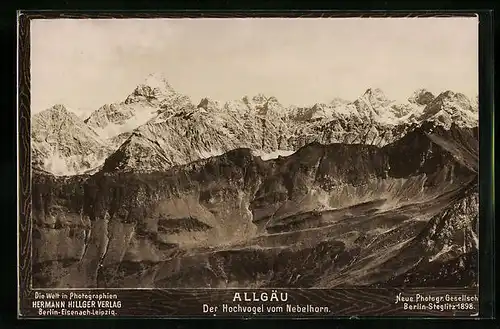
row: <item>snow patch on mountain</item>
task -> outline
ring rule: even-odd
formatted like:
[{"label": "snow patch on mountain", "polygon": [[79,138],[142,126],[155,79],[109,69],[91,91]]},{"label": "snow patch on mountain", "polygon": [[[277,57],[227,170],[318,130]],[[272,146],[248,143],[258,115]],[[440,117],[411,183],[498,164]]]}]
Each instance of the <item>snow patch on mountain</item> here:
[{"label": "snow patch on mountain", "polygon": [[265,161],[279,158],[280,157],[286,157],[291,155],[296,152],[289,150],[278,150],[270,152],[264,152],[260,150],[252,150],[252,155],[259,157],[263,160]]},{"label": "snow patch on mountain", "polygon": [[176,92],[162,75],[156,74],[152,74],[147,76],[143,83],[139,84],[129,96],[122,103],[106,104],[91,114],[84,122],[96,130],[104,139],[109,139],[123,133],[129,132],[157,117],[161,113],[165,112],[172,113],[186,106],[191,104],[191,100],[186,96]]},{"label": "snow patch on mountain", "polygon": [[115,104],[105,105],[91,115],[85,122],[95,130],[101,137],[108,139],[123,133],[132,131],[136,128],[144,124],[158,115],[158,108],[147,104]]},{"label": "snow patch on mountain", "polygon": [[62,105],[56,105],[51,108],[34,115],[32,118],[32,162],[34,167],[51,172],[57,175],[70,175],[79,174],[94,168],[103,163],[106,157],[111,154],[113,150],[92,128],[87,125],[75,114]]},{"label": "snow patch on mountain", "polygon": [[56,148],[51,155],[50,153],[47,158],[43,159],[43,164],[42,168],[58,176],[61,175],[66,175],[71,174],[72,171],[68,168],[66,161],[61,155],[59,151]]},{"label": "snow patch on mountain", "polygon": [[199,153],[199,158],[201,159],[205,159],[213,157],[219,156],[225,153],[227,151],[221,150],[200,150]]}]

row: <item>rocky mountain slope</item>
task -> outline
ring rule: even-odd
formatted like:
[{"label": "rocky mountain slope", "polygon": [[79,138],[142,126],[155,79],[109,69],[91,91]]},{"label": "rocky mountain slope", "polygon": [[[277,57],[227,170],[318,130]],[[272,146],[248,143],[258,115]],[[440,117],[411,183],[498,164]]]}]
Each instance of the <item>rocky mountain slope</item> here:
[{"label": "rocky mountain slope", "polygon": [[[107,104],[92,113],[85,121],[85,122],[102,136],[109,139],[115,138],[121,134],[130,134],[134,129],[147,122],[158,115],[161,111],[174,111],[183,107],[191,103],[189,98],[176,92],[162,75],[152,74],[145,78],[144,82],[138,85],[134,90],[123,102],[116,104]],[[114,145],[117,146],[121,144],[115,141]]]},{"label": "rocky mountain slope", "polygon": [[[449,128],[430,122],[412,130],[399,139],[384,146],[339,143],[324,145],[316,142],[305,145],[289,156],[265,161],[249,149],[241,148],[156,172],[121,171],[108,164],[96,174],[67,177],[58,177],[45,173],[38,173],[33,176],[34,262],[34,285],[48,287],[329,287],[344,285],[406,285],[409,278],[422,285],[430,278],[437,284],[475,284],[468,267],[477,250],[477,170],[478,130],[454,125]],[[450,262],[457,262],[452,275],[466,279],[454,283],[443,267]]]},{"label": "rocky mountain slope", "polygon": [[191,106],[175,113],[163,113],[153,120],[135,130],[131,136],[122,144],[116,152],[107,159],[104,166],[107,171],[121,170],[130,171],[148,171],[165,170],[173,166],[185,164],[193,161],[218,155],[237,148],[248,148],[268,153],[285,148],[283,137],[286,133],[286,125],[281,119],[274,120],[268,117],[259,115],[255,113],[248,114],[216,108],[208,111],[200,107]]},{"label": "rocky mountain slope", "polygon": [[32,118],[32,134],[31,138],[32,158],[33,167],[51,172],[58,175],[67,174],[78,174],[92,169],[101,164],[113,150],[93,129],[84,123],[82,119],[77,116],[62,105],[56,105],[51,108],[36,114]]}]

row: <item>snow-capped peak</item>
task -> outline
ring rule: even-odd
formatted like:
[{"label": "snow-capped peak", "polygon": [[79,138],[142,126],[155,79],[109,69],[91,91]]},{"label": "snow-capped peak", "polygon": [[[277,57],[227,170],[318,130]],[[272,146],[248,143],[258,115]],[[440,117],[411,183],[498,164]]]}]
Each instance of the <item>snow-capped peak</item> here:
[{"label": "snow-capped peak", "polygon": [[330,103],[330,104],[334,106],[343,105],[350,103],[350,101],[343,99],[339,97],[335,97],[335,99],[334,97]]},{"label": "snow-capped peak", "polygon": [[476,125],[478,120],[478,114],[474,107],[474,103],[468,97],[461,93],[456,93],[449,90],[440,94],[431,102],[425,107],[424,112],[421,119],[423,120],[438,121],[444,124],[445,127],[449,127],[453,123],[457,123],[463,126],[472,127]]},{"label": "snow-capped peak", "polygon": [[144,81],[141,85],[143,86],[147,86],[154,90],[154,89],[158,89],[160,91],[174,92],[173,88],[171,86],[163,75],[158,73],[152,73],[147,76]]},{"label": "snow-capped peak", "polygon": [[260,93],[252,97],[244,96],[241,100],[244,105],[247,109],[260,115],[271,115],[275,116],[282,117],[286,116],[286,110],[284,106],[280,103],[276,97],[272,96],[267,96],[264,94]]},{"label": "snow-capped peak", "polygon": [[221,107],[219,102],[215,100],[213,100],[207,97],[206,97],[202,99],[198,105],[197,108],[207,110],[216,110],[220,108]]},{"label": "snow-capped peak", "polygon": [[435,97],[432,93],[425,89],[417,89],[408,99],[409,102],[413,104],[422,105],[427,105],[435,99]]},{"label": "snow-capped peak", "polygon": [[274,98],[272,97],[268,97],[261,93],[258,94],[252,97],[252,101],[256,103],[263,104],[261,103],[266,103],[270,98]]},{"label": "snow-capped peak", "polygon": [[380,88],[370,88],[365,91],[365,92],[361,98],[366,99],[370,104],[375,105],[386,105],[390,102],[391,102]]},{"label": "snow-capped peak", "polygon": [[56,105],[52,106],[52,109],[58,111],[66,112],[67,111],[66,107],[62,104],[54,104]]},{"label": "snow-capped peak", "polygon": [[152,102],[160,102],[176,94],[175,90],[171,86],[163,75],[154,73],[147,76],[143,82],[138,85],[125,101],[126,104],[129,104],[143,101]]},{"label": "snow-capped peak", "polygon": [[270,101],[277,101],[277,100],[274,96],[269,97],[262,93],[259,93],[251,97],[247,95],[242,98],[242,101],[246,104],[250,106],[260,105],[264,105],[266,103]]},{"label": "snow-capped peak", "polygon": [[73,119],[80,118],[75,112],[67,108],[65,105],[61,104],[56,104],[51,107],[40,112],[34,115],[36,117],[43,118],[41,117],[49,116],[53,117],[55,116],[59,118],[69,118]]},{"label": "snow-capped peak", "polygon": [[51,107],[39,113],[48,113],[48,112],[60,115],[72,115],[76,114],[74,113],[68,109],[65,105],[61,104],[56,104]]}]

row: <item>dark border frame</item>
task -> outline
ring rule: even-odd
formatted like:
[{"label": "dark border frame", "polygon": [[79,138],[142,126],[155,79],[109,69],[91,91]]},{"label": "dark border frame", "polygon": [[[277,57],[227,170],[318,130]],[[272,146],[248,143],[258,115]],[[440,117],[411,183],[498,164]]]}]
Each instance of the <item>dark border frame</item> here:
[{"label": "dark border frame", "polygon": [[[493,31],[493,15],[480,14],[479,37],[479,95],[480,153],[479,174],[480,184],[479,188],[480,204],[479,234],[481,237],[479,243],[479,266],[480,298],[480,312],[484,312],[484,316],[495,317],[495,279],[496,275],[494,254],[495,248],[495,226],[494,191],[495,187],[494,166],[494,130],[495,126],[494,105],[494,54]],[[485,217],[490,220],[480,220]]]},{"label": "dark border frame", "polygon": [[[494,89],[493,82],[493,23],[492,12],[487,10],[447,11],[428,10],[414,11],[388,11],[384,10],[368,11],[330,11],[322,10],[268,11],[264,10],[236,11],[181,10],[164,12],[156,11],[73,11],[65,12],[47,11],[24,11],[18,14],[18,111],[17,115],[18,143],[18,260],[18,318],[29,306],[33,291],[29,282],[31,277],[31,226],[30,215],[31,211],[30,124],[30,64],[29,60],[30,44],[30,19],[45,18],[163,18],[253,17],[433,17],[474,16],[479,13],[479,70],[480,130],[480,181],[480,229],[479,272],[480,318],[493,318],[495,309],[494,293],[495,289],[494,254],[494,180],[493,145],[494,123],[493,100]],[[167,298],[177,300],[183,297],[212,300],[222,298],[225,302],[232,294],[217,293],[218,298],[213,297],[213,293],[199,295],[185,290],[184,294],[175,293]],[[152,289],[149,294],[131,289],[128,294],[150,299],[160,292]],[[389,302],[400,289],[387,289],[385,296],[379,296]],[[414,313],[395,313],[389,312],[389,316],[409,316]],[[365,315],[372,316],[380,315],[375,309]],[[343,293],[349,294],[349,290],[358,289],[344,289]],[[199,307],[203,303],[198,301]],[[432,316],[430,313],[423,316]]]}]

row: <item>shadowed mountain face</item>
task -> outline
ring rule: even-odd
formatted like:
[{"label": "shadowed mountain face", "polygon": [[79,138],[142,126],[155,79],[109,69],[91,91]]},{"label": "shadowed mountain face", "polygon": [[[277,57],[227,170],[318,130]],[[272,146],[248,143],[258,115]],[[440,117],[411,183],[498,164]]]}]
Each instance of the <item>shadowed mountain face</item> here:
[{"label": "shadowed mountain face", "polygon": [[[330,287],[348,285],[433,285],[474,285],[476,281],[474,267],[477,248],[478,193],[477,188],[478,146],[477,128],[463,128],[453,125],[448,129],[432,123],[409,129],[400,139],[382,147],[362,144],[306,144],[289,156],[265,161],[248,148],[236,148],[223,154],[154,172],[139,172],[115,170],[125,157],[111,156],[101,171],[91,175],[58,177],[42,172],[33,172],[33,199],[34,285],[38,287]],[[425,94],[418,102],[431,102]],[[376,92],[372,98],[383,102]]]}]

